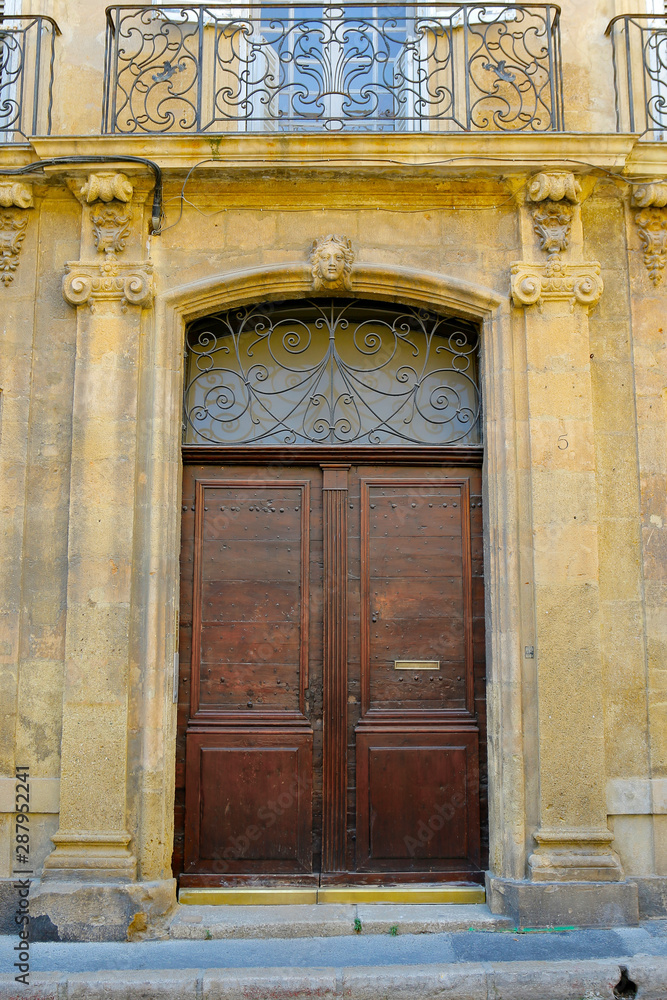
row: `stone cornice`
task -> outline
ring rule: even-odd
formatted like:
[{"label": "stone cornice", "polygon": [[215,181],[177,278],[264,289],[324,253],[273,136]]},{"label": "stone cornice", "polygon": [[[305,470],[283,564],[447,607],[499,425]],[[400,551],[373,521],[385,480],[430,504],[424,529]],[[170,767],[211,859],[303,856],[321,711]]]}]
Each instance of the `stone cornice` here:
[{"label": "stone cornice", "polygon": [[565,300],[569,302],[571,310],[578,304],[587,308],[594,306],[599,300],[603,291],[603,282],[600,275],[601,266],[598,262],[580,263],[566,263],[559,260],[551,260],[543,264],[524,262],[513,262],[511,270],[511,294],[514,303],[517,307],[535,305],[541,307],[544,301]]},{"label": "stone cornice", "polygon": [[153,296],[152,267],[151,262],[120,262],[115,257],[108,257],[99,263],[70,262],[66,263],[66,273],[63,278],[62,291],[65,301],[74,306],[88,305],[92,312],[99,301],[118,302],[123,312],[129,305],[147,307],[151,304]]},{"label": "stone cornice", "polygon": [[36,154],[43,158],[72,154],[80,155],[105,153],[118,156],[118,167],[131,177],[145,169],[121,162],[123,155],[139,155],[155,160],[164,170],[186,171],[202,160],[209,159],[197,171],[199,177],[221,169],[239,171],[267,171],[287,165],[309,171],[341,172],[349,176],[361,170],[372,175],[387,172],[394,176],[410,175],[417,166],[422,171],[455,175],[463,170],[487,174],[501,166],[505,174],[561,169],[566,171],[570,160],[574,169],[585,171],[586,165],[598,166],[621,173],[632,156],[638,136],[629,134],[518,133],[514,134],[480,133],[383,133],[363,135],[353,133],[284,135],[241,133],[226,133],[213,141],[207,136],[185,135],[122,135],[36,138],[31,141]]}]

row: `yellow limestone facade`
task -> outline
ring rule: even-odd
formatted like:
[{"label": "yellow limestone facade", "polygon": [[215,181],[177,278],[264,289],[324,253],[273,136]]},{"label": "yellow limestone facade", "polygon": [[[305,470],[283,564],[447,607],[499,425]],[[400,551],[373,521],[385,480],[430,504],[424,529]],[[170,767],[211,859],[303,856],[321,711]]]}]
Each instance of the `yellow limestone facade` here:
[{"label": "yellow limestone facade", "polygon": [[[8,930],[14,915],[15,768],[30,768],[31,914],[47,937],[116,938],[159,923],[176,904],[172,870],[176,710],[173,699],[179,544],[184,329],[189,319],[238,304],[306,296],[313,290],[309,254],[314,238],[342,233],[354,249],[350,294],[443,309],[480,322],[485,458],[484,481],[490,851],[487,898],[491,908],[529,925],[626,922],[667,913],[667,145],[660,135],[617,129],[609,20],[642,7],[613,0],[562,0],[561,19],[565,131],[465,132],[101,134],[105,14],[102,0],[26,0],[22,12],[49,15],[56,23],[52,133],[0,144],[0,489],[3,529],[0,535],[0,899]],[[162,170],[164,218],[153,227],[154,169],[129,157],[149,159]]]}]

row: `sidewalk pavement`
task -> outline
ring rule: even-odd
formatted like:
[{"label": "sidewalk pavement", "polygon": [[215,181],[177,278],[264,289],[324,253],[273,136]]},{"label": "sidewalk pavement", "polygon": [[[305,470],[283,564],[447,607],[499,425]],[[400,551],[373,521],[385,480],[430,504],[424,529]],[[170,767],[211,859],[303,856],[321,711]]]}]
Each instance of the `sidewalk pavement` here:
[{"label": "sidewalk pavement", "polygon": [[[424,926],[423,906],[355,906],[358,933],[346,921],[347,933],[294,936],[288,934],[286,907],[181,907],[168,930],[171,938],[128,942],[73,943],[45,942],[31,944],[29,985],[14,982],[15,937],[0,937],[0,1000],[178,1000],[402,1000],[636,1000],[667,1000],[667,920],[645,921],[638,927],[518,932],[492,917],[484,907],[474,907],[477,929],[457,929],[464,914],[451,915],[454,925],[444,932],[405,933],[406,927]],[[340,915],[328,913],[317,918],[341,929]],[[238,935],[251,930],[251,910],[274,912],[254,914],[256,937]],[[385,934],[376,932],[394,918]],[[199,940],[187,937],[196,926]],[[235,924],[236,936],[226,936]],[[282,936],[274,936],[282,924]]]}]

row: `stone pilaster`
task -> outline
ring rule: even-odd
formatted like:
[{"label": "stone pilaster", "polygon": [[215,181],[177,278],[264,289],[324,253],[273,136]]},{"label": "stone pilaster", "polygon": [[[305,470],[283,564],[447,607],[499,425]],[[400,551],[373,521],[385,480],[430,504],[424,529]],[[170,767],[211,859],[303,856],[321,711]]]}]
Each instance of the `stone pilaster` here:
[{"label": "stone pilaster", "polygon": [[53,839],[56,848],[45,861],[44,878],[102,881],[132,881],[136,876],[136,862],[126,824],[131,605],[136,483],[137,415],[142,312],[152,302],[152,268],[149,262],[119,260],[115,253],[124,249],[130,210],[117,195],[132,196],[125,183],[102,178],[114,198],[110,217],[105,214],[106,188],[97,182],[97,203],[83,210],[83,247],[92,249],[93,237],[99,254],[97,260],[67,263],[62,295],[77,311],[68,548],[68,572],[60,810],[60,827]]},{"label": "stone pilaster", "polygon": [[512,267],[512,299],[524,312],[526,346],[534,552],[536,652],[538,682],[540,827],[535,835],[536,847],[528,862],[533,881],[611,881],[623,878],[606,819],[604,742],[595,477],[588,313],[604,291],[598,263],[569,263],[553,252],[545,263],[515,263]]},{"label": "stone pilaster", "polygon": [[74,388],[69,526],[66,650],[62,747],[60,829],[53,839],[56,847],[45,863],[44,877],[132,880],[137,870],[125,824],[131,575],[133,544],[138,369],[142,307],[151,304],[151,265],[104,260],[101,264],[69,263],[63,283],[64,299],[77,308],[76,366]]}]

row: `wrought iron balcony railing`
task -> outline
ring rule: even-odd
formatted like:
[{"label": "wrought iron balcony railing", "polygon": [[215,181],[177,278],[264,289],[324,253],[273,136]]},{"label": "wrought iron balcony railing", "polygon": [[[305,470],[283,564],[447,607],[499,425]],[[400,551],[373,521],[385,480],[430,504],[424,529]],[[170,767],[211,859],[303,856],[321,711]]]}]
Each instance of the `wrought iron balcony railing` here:
[{"label": "wrought iron balcony railing", "polygon": [[667,15],[627,14],[612,19],[606,33],[611,36],[616,100],[617,128],[619,132],[629,132],[652,133],[651,138],[662,139],[667,131]]},{"label": "wrought iron balcony railing", "polygon": [[55,37],[60,31],[56,22],[47,16],[36,15],[4,16],[0,18],[0,143],[25,141],[29,136],[50,134],[51,123]]},{"label": "wrought iron balcony railing", "polygon": [[552,131],[563,129],[559,10],[555,4],[447,3],[436,5],[365,5],[354,3],[319,5],[273,3],[252,5],[116,6],[108,8],[103,133],[383,131]]}]

